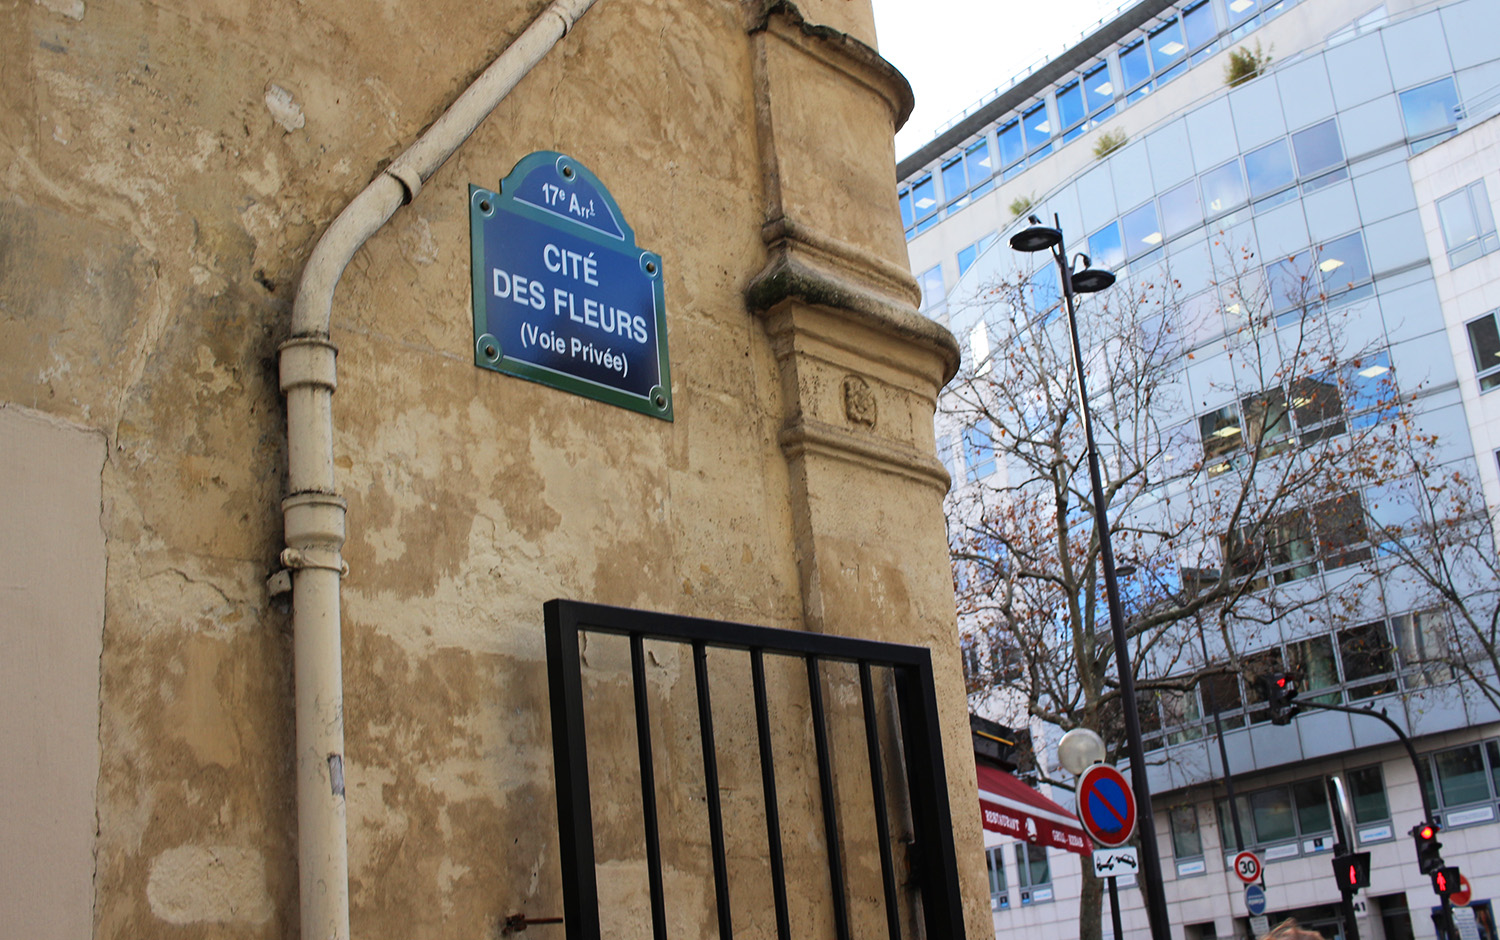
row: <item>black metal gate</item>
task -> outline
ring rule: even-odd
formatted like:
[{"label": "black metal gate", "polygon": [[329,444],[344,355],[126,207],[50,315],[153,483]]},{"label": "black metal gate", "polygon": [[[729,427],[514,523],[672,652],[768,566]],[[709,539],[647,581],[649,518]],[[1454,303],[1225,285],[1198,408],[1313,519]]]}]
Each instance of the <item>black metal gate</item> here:
[{"label": "black metal gate", "polygon": [[[878,844],[884,917],[891,940],[902,938],[901,897],[931,940],[964,940],[964,930],[930,655],[924,648],[554,600],[544,606],[567,940],[599,940],[601,917],[585,723],[585,690],[580,635],[605,634],[628,639],[645,861],[654,939],[668,940],[646,661],[646,641],[691,647],[719,940],[731,940],[733,931],[708,654],[709,648],[748,652],[775,922],[779,940],[791,940],[786,873],[766,677],[767,658],[778,657],[805,662],[810,723],[815,753],[833,926],[838,940],[852,940],[844,862],[822,677],[825,663],[856,667],[873,806],[869,808]],[[887,757],[903,772],[911,839],[904,865],[911,894],[900,895],[887,792]],[[872,670],[890,669],[895,705],[891,722],[905,761],[883,753]]]}]

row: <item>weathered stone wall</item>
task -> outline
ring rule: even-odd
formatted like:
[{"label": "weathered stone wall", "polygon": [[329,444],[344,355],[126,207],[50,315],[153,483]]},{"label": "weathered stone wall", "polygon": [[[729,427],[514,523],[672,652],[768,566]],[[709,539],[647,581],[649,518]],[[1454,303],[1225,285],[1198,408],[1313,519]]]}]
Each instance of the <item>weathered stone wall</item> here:
[{"label": "weathered stone wall", "polygon": [[[874,23],[864,0],[774,4],[711,0],[601,1],[350,264],[337,294],[331,339],[339,347],[335,450],[340,490],[349,503],[342,621],[353,935],[490,937],[508,913],[557,914],[560,900],[541,604],[556,597],[929,645],[934,648],[970,934],[989,931],[940,502],[947,481],[932,455],[932,400],[957,359],[952,337],[918,318],[894,201],[892,135],[905,85],[870,54]],[[0,401],[103,434],[102,515],[105,542],[93,924],[97,937],[286,937],[298,933],[290,617],[264,584],[279,563],[286,442],[276,360],[302,263],[334,215],[425,128],[542,9],[544,2],[118,3],[10,0],[0,15]],[[663,256],[676,420],[666,423],[473,366],[467,184],[491,187],[532,150],[568,152],[604,180],[644,246]],[[705,844],[693,713],[663,719],[663,749],[682,763],[673,821],[688,846]],[[682,933],[713,931],[713,890],[704,864],[684,848],[667,862]],[[758,769],[750,749],[726,759],[726,813],[758,820]],[[601,821],[602,868],[639,873],[639,849],[628,818]],[[692,695],[691,662],[663,652],[651,678],[663,699]],[[765,935],[767,886],[744,875],[748,933]],[[734,870],[754,872],[764,849],[731,841]],[[624,911],[643,909],[629,879],[610,882]],[[822,831],[792,814],[791,833],[812,846]],[[748,717],[730,710],[726,734],[754,738]],[[871,866],[868,836],[852,834],[856,865]],[[806,899],[800,917],[827,926],[827,911]],[[783,705],[795,712],[807,690],[789,682]],[[594,681],[602,697],[623,694],[603,672]],[[805,773],[801,793],[811,820],[817,798]]]}]

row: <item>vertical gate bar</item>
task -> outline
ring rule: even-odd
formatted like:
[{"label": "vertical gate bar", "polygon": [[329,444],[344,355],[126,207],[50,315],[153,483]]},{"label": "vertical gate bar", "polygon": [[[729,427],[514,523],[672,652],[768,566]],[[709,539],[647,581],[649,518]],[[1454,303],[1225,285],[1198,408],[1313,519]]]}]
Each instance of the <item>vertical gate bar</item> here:
[{"label": "vertical gate bar", "polygon": [[566,940],[600,940],[599,908],[593,839],[578,632],[580,627],[571,610],[554,600],[544,606],[550,706],[552,721],[565,932]]},{"label": "vertical gate bar", "polygon": [[829,747],[827,737],[826,719],[821,684],[819,659],[815,656],[808,656],[806,660],[822,804],[837,940],[850,940],[850,935],[844,875],[839,838]]},{"label": "vertical gate bar", "polygon": [[722,815],[706,657],[706,645],[701,639],[693,642],[696,686],[708,808],[719,932],[719,940],[731,940],[732,928]]},{"label": "vertical gate bar", "polygon": [[859,664],[859,671],[866,738],[883,884],[888,932],[891,940],[899,940],[901,933],[897,891],[890,840],[890,830],[881,757],[870,663],[862,660]]},{"label": "vertical gate bar", "polygon": [[660,839],[654,777],[654,765],[642,635],[631,632],[630,641],[638,748],[650,899],[654,940],[666,940],[663,880],[661,866]]},{"label": "vertical gate bar", "polygon": [[771,742],[768,705],[765,684],[763,650],[756,648],[751,650],[751,662],[768,842],[778,940],[790,940],[789,918],[773,752]]},{"label": "vertical gate bar", "polygon": [[939,721],[930,656],[919,666],[895,666],[898,698],[917,855],[913,869],[919,873],[926,936],[964,940],[965,933]]}]

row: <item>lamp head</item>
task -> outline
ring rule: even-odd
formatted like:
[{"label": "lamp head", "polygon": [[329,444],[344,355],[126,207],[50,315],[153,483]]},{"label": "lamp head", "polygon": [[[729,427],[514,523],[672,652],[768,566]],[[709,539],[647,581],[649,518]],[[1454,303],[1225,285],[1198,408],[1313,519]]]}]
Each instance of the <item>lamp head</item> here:
[{"label": "lamp head", "polygon": [[1032,215],[1027,218],[1033,224],[1026,229],[1012,236],[1009,241],[1013,250],[1031,253],[1050,249],[1062,243],[1062,234],[1058,229],[1042,225],[1037,215]]},{"label": "lamp head", "polygon": [[1071,275],[1071,283],[1073,291],[1080,294],[1099,292],[1113,285],[1116,280],[1116,276],[1107,270],[1087,267]]},{"label": "lamp head", "polygon": [[1076,728],[1064,734],[1058,745],[1058,758],[1063,767],[1075,775],[1081,774],[1092,765],[1103,762],[1106,755],[1106,747],[1102,738],[1094,731],[1084,728]]}]

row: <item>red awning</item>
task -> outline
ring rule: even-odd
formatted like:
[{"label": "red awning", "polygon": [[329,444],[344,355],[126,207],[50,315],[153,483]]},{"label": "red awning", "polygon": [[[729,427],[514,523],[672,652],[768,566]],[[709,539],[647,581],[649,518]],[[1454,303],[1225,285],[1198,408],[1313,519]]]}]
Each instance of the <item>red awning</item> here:
[{"label": "red awning", "polygon": [[979,762],[977,766],[982,825],[984,829],[1000,833],[1034,844],[1062,849],[1084,855],[1092,854],[1093,846],[1075,816],[1010,774]]}]

